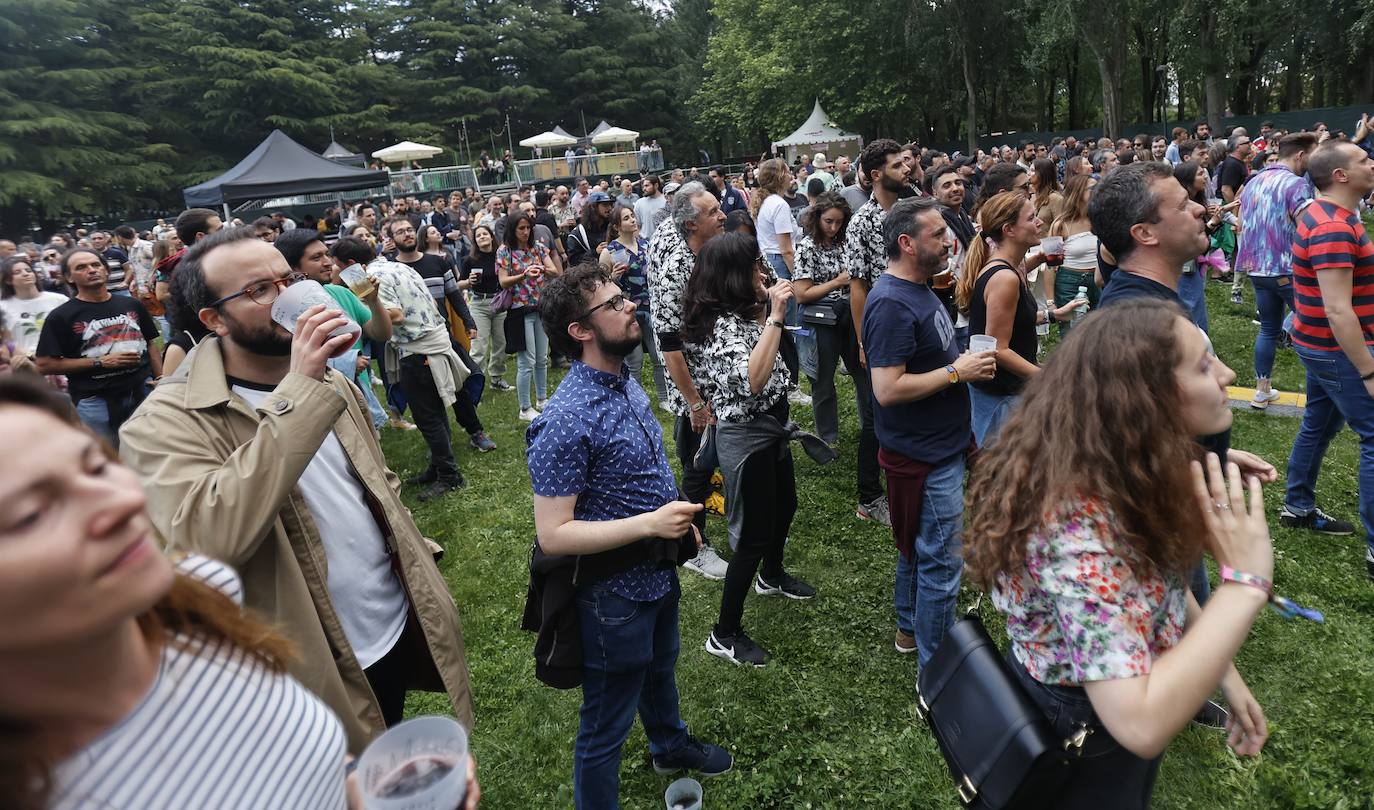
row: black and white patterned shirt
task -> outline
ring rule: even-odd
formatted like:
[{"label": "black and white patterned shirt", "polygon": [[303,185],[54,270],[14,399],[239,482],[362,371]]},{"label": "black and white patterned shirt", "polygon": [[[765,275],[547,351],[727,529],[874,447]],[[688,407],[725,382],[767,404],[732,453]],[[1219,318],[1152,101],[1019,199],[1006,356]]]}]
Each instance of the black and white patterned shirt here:
[{"label": "black and white patterned shirt", "polygon": [[871,197],[853,216],[847,228],[844,252],[847,267],[853,277],[864,280],[871,286],[885,271],[886,259],[882,228],[887,213],[875,199]]},{"label": "black and white patterned shirt", "polygon": [[772,373],[760,392],[756,395],[750,391],[748,368],[750,355],[761,338],[765,328],[776,328],[731,314],[723,314],[716,320],[711,337],[706,343],[693,347],[694,375],[711,380],[709,395],[713,412],[717,419],[734,422],[747,422],[764,413],[786,395],[790,384],[787,370],[779,353],[774,356]]},{"label": "black and white patterned shirt", "polygon": [[[802,235],[795,245],[794,278],[811,280],[816,286],[830,282],[846,269],[844,246],[837,243],[821,246],[817,245],[809,235]],[[828,302],[840,302],[848,299],[848,285],[843,285],[826,294],[822,300]]]},{"label": "black and white patterned shirt", "polygon": [[[666,219],[654,232],[648,246],[650,311],[654,331],[660,338],[660,350],[670,352],[680,339],[676,338],[682,327],[685,288],[695,265],[695,257],[677,226],[671,219]],[[689,415],[688,403],[668,374],[667,381],[668,400],[677,415]],[[694,381],[704,397],[703,386],[694,364],[689,362]]]}]

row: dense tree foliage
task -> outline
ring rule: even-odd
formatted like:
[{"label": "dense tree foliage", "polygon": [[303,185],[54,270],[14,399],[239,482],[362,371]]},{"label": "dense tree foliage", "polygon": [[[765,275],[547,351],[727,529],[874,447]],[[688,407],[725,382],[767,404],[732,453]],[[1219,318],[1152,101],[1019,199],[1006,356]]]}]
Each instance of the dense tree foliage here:
[{"label": "dense tree foliage", "polygon": [[1281,0],[1257,6],[1244,0],[1123,0],[1105,5],[1084,0],[876,0],[858,5],[839,0],[235,0],[0,0],[0,206],[0,231],[77,215],[122,216],[177,203],[180,188],[225,170],[276,127],[317,150],[334,135],[348,147],[369,151],[403,138],[436,142],[449,150],[434,163],[458,162],[558,124],[575,133],[603,118],[658,139],[672,160],[693,161],[700,147],[718,156],[754,154],[801,122],[819,97],[836,121],[869,137],[888,135],[939,143],[991,132],[1080,128],[1156,120],[1164,97],[1172,120],[1362,102],[1374,99],[1374,6],[1365,0],[1328,0],[1317,7]]}]

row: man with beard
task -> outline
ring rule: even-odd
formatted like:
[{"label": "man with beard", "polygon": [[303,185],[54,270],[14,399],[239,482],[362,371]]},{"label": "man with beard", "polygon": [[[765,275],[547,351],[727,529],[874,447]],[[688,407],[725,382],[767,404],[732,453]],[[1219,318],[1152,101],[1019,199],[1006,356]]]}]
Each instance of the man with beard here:
[{"label": "man with beard", "polygon": [[881,225],[886,272],[877,279],[868,301],[862,335],[872,376],[880,465],[886,470],[893,535],[899,549],[894,593],[897,622],[895,645],[899,653],[917,652],[922,667],[929,661],[953,622],[963,564],[959,556],[966,451],[971,447],[971,408],[965,383],[991,379],[996,371],[995,351],[961,354],[946,310],[929,288],[929,279],[945,268],[952,239],[935,199],[906,199],[892,206]]},{"label": "man with beard", "polygon": [[[850,300],[855,329],[862,342],[862,322],[868,291],[885,270],[886,263],[881,226],[888,212],[908,184],[910,168],[904,157],[903,147],[891,139],[878,139],[867,145],[860,154],[860,172],[868,181],[872,191],[869,199],[857,209],[847,228],[845,244],[846,263],[851,273]],[[863,346],[860,342],[860,357],[863,362]]]},{"label": "man with beard", "polygon": [[[452,315],[461,320],[470,340],[477,336],[476,324],[464,299],[455,274],[448,263],[441,256],[420,252],[416,231],[406,220],[393,220],[391,227],[392,238],[397,248],[396,261],[409,267],[420,276],[433,299],[434,305],[448,329],[448,307],[452,307]],[[455,390],[452,408],[459,425],[467,431],[471,446],[480,452],[489,452],[497,448],[485,432],[477,412],[474,392],[479,394],[483,385],[474,379],[465,384],[461,380]],[[401,363],[403,388],[408,377],[421,391],[419,411],[407,387],[406,394],[418,424],[422,418],[419,412],[438,400],[430,396],[432,384],[425,384],[423,372],[406,375],[407,365],[430,366],[429,362],[416,360],[409,363],[403,358]],[[460,345],[450,344],[450,352],[456,355],[464,370],[462,378],[481,374],[479,367]],[[426,473],[413,481],[418,484],[431,483]],[[402,347],[402,352],[422,356],[427,353]],[[441,406],[437,412],[448,425]],[[413,337],[395,342],[413,342]]]},{"label": "man with beard", "polygon": [[271,309],[282,289],[299,279],[280,252],[243,227],[208,236],[188,251],[178,271],[186,304],[211,332],[173,375],[153,392],[122,430],[121,458],[142,480],[151,517],[170,551],[200,553],[231,565],[242,578],[244,604],[281,629],[297,650],[288,670],[334,710],[347,730],[349,751],[356,754],[388,726],[401,721],[407,690],[445,691],[459,720],[472,727],[472,699],[457,612],[442,575],[399,494],[358,390],[326,362],[349,347],[353,334],[331,334],[348,322],[341,310],[317,306],[304,310],[290,333],[272,320]]},{"label": "man with beard", "polygon": [[579,215],[579,223],[567,236],[567,261],[570,266],[574,266],[586,260],[595,260],[606,245],[612,201],[605,191],[593,190],[588,195]]},{"label": "man with beard", "polygon": [[562,383],[527,430],[527,462],[533,489],[537,541],[531,563],[531,584],[523,627],[538,631],[536,675],[543,681],[566,689],[581,684],[583,697],[573,768],[574,805],[578,808],[619,808],[620,753],[638,712],[648,739],[654,770],[663,776],[686,768],[708,776],[728,772],[734,760],[723,748],[693,739],[680,717],[675,668],[679,650],[678,607],[681,591],[675,567],[697,552],[700,539],[692,520],[704,507],[680,499],[648,396],[623,361],[642,339],[635,306],[596,263],[586,263],[546,283],[541,295],[540,316],[552,347],[574,360]]},{"label": "man with beard", "polygon": [[934,277],[932,287],[945,305],[947,312],[955,323],[956,336],[962,349],[967,341],[968,325],[966,317],[957,312],[953,294],[953,286],[961,274],[967,249],[975,234],[975,225],[963,207],[967,194],[961,173],[956,164],[939,167],[932,177],[932,190],[936,200],[940,203],[940,212],[946,223],[952,242],[945,270]]}]

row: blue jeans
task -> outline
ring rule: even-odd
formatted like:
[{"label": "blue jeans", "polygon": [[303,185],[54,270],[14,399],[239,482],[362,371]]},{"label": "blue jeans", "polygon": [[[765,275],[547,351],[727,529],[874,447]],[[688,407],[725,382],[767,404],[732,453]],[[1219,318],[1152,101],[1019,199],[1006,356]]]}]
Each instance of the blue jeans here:
[{"label": "blue jeans", "polygon": [[995,439],[1004,423],[1019,400],[1018,395],[1003,395],[986,393],[971,384],[968,388],[972,409],[972,426],[976,442],[982,448]]},{"label": "blue jeans", "polygon": [[1209,326],[1205,295],[1206,279],[1204,274],[1195,270],[1193,272],[1181,274],[1179,284],[1178,293],[1183,302],[1185,312],[1191,321],[1205,333],[1209,331]]},{"label": "blue jeans", "polygon": [[[920,665],[925,665],[942,643],[945,633],[953,623],[962,570],[960,553],[964,503],[965,458],[961,455],[934,469],[925,480],[919,532],[913,542],[915,559],[908,559],[898,554],[894,592],[898,630],[916,637]],[[894,512],[904,505],[890,504]]]},{"label": "blue jeans", "polygon": [[516,384],[520,410],[526,410],[532,407],[531,390],[531,380],[534,385],[535,400],[542,400],[547,398],[548,346],[548,339],[537,311],[527,310],[524,315],[525,348],[517,355],[517,373]]},{"label": "blue jeans", "polygon": [[1328,444],[1347,422],[1359,438],[1360,447],[1358,481],[1360,517],[1366,531],[1366,540],[1370,553],[1374,555],[1374,400],[1368,394],[1358,371],[1342,351],[1320,351],[1295,345],[1294,348],[1306,369],[1307,401],[1301,425],[1288,460],[1285,504],[1294,514],[1307,515],[1315,506],[1315,487]]},{"label": "blue jeans", "polygon": [[100,397],[86,397],[76,401],[76,411],[81,422],[116,449],[119,447],[118,432],[123,423],[133,412],[143,400],[146,394],[144,382],[140,382],[137,387],[124,395],[115,397],[119,401],[122,414],[112,414],[106,400]]},{"label": "blue jeans", "polygon": [[641,374],[644,361],[647,356],[652,366],[655,385],[655,392],[660,403],[667,401],[668,397],[666,385],[665,366],[661,355],[658,351],[656,337],[652,324],[651,314],[647,305],[636,311],[636,320],[640,326],[642,335],[640,343],[627,357],[625,361],[633,378],[642,383]]},{"label": "blue jeans", "polygon": [[1253,275],[1249,277],[1254,289],[1260,323],[1259,332],[1254,349],[1254,366],[1257,379],[1268,380],[1272,373],[1277,343],[1283,329],[1285,318],[1285,307],[1292,312],[1294,305],[1292,276],[1263,277]]},{"label": "blue jeans", "polygon": [[[818,367],[815,328],[810,328],[810,335],[795,331],[790,334],[796,346],[800,371],[808,377],[814,379],[818,376]],[[780,279],[791,280],[792,276],[781,254],[769,253],[765,256],[775,273]],[[790,326],[805,326],[801,320],[800,309],[795,297],[788,301],[785,319],[786,324]]]},{"label": "blue jeans", "polygon": [[621,750],[638,712],[653,756],[662,756],[680,749],[687,741],[687,730],[679,715],[679,696],[674,676],[680,643],[678,625],[680,588],[675,576],[670,593],[653,602],[638,602],[618,596],[599,583],[580,588],[577,601],[583,648],[583,699],[574,757],[574,800],[577,810],[615,810],[620,807],[618,797]]}]

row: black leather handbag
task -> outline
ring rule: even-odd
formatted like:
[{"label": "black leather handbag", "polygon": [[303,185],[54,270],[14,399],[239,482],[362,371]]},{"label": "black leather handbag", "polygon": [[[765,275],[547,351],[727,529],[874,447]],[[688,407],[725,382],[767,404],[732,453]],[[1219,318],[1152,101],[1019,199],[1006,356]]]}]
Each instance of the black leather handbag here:
[{"label": "black leather handbag", "polygon": [[1025,690],[978,618],[977,605],[947,633],[942,645],[918,674],[917,712],[929,726],[951,772],[962,805],[983,810],[1050,808],[1060,788],[1070,775],[1070,752],[1080,749],[1089,731],[1083,727],[1067,740],[1057,738],[1043,712]]},{"label": "black leather handbag", "polygon": [[801,306],[802,323],[817,326],[838,326],[839,316],[835,303],[826,301],[813,304],[806,304]]}]

